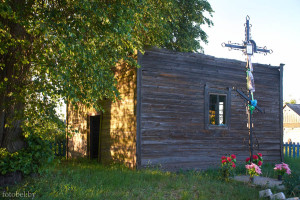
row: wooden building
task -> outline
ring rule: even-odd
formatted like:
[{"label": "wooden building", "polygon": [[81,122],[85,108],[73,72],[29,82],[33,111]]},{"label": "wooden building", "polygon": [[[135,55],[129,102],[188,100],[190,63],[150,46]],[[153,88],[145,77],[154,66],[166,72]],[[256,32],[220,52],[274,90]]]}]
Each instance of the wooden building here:
[{"label": "wooden building", "polygon": [[285,143],[288,142],[300,142],[300,104],[286,104],[283,109],[283,113],[284,119],[283,117],[284,135],[283,140]]},{"label": "wooden building", "polygon": [[[246,93],[246,81],[245,62],[234,60],[216,58],[212,56],[196,53],[181,53],[152,48],[148,50],[142,55],[138,54],[138,62],[142,68],[136,69],[124,64],[116,67],[116,76],[122,99],[115,102],[102,102],[105,113],[98,113],[81,107],[78,111],[68,105],[68,124],[76,128],[77,132],[68,138],[68,157],[85,156],[98,158],[101,163],[121,162],[131,167],[141,168],[150,165],[157,165],[167,170],[190,169],[203,169],[210,166],[219,165],[221,156],[229,154],[236,154],[238,161],[243,162],[249,155],[246,103],[233,88],[238,88]],[[255,153],[262,152],[265,161],[280,161],[282,157],[282,117],[282,83],[283,65],[277,66],[254,64],[254,73],[256,89],[255,96],[260,107],[264,109],[265,113],[253,112]]]}]

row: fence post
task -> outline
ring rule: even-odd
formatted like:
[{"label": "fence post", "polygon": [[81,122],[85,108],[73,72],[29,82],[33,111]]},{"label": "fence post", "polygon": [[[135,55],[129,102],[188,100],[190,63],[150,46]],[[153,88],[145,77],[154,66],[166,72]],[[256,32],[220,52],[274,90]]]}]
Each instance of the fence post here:
[{"label": "fence post", "polygon": [[286,143],[284,145],[285,151],[285,155],[287,158],[288,154],[288,144]]},{"label": "fence post", "polygon": [[284,153],[285,157],[288,157],[299,158],[300,150],[300,146],[299,142],[295,143],[295,142],[293,143],[285,143],[284,142],[283,147],[285,151]]},{"label": "fence post", "polygon": [[66,140],[64,140],[63,143],[63,155],[61,155],[65,157],[66,155]]},{"label": "fence post", "polygon": [[293,150],[293,158],[295,158],[295,143],[292,144]]},{"label": "fence post", "polygon": [[54,153],[54,155],[59,157],[64,156],[66,156],[66,140],[61,140],[63,141],[58,141],[50,142],[50,148]]},{"label": "fence post", "polygon": [[62,142],[61,141],[57,144],[59,144],[58,147],[58,152],[59,150],[58,156],[62,156],[62,147],[61,149]]},{"label": "fence post", "polygon": [[52,142],[50,142],[50,148],[52,151]]},{"label": "fence post", "polygon": [[299,153],[300,149],[299,151],[300,147],[299,142],[297,144],[297,158],[299,158]]}]

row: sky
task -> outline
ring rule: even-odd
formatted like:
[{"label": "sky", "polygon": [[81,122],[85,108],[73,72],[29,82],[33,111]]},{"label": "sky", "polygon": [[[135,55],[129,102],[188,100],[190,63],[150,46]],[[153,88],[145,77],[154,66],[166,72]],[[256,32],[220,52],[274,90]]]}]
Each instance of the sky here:
[{"label": "sky", "polygon": [[235,42],[241,44],[245,37],[245,30],[244,25],[246,22],[246,16],[250,16],[250,24],[252,24],[251,33],[252,39],[256,42],[257,46],[266,47],[274,52],[265,56],[262,54],[255,54],[252,58],[253,63],[271,64],[273,66],[278,66],[282,63],[285,64],[283,72],[284,75],[283,80],[283,95],[284,101],[289,101],[294,98],[300,104],[300,50],[297,48],[300,48],[300,0],[253,0],[249,1],[243,0],[208,0],[214,11],[212,19],[214,26],[210,27],[202,27],[208,35],[208,44],[202,44],[205,54],[221,58],[225,58],[246,61],[246,56],[240,51],[233,50],[231,51],[221,46],[222,42],[228,43],[228,41]]}]

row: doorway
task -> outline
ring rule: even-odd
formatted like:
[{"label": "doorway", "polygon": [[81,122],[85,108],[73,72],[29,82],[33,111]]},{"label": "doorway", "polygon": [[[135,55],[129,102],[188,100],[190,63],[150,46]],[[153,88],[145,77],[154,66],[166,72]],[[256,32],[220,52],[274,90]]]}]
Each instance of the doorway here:
[{"label": "doorway", "polygon": [[[90,146],[89,144],[90,159],[97,159],[99,155],[99,143],[100,131],[101,119],[100,115],[95,115],[97,116],[90,116],[90,142],[89,140]],[[99,160],[100,162],[100,158],[99,156]]]}]

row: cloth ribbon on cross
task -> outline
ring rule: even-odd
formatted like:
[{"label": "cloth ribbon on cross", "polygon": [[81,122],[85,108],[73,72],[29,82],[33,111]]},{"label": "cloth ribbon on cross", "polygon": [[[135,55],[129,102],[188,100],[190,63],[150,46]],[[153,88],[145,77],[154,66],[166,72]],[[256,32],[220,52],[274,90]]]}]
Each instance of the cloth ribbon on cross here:
[{"label": "cloth ribbon on cross", "polygon": [[251,56],[248,55],[247,64],[247,72],[246,70],[247,76],[247,86],[248,90],[252,92],[252,93],[255,92],[255,88],[254,79],[252,72],[253,72],[253,68],[251,60]]},{"label": "cloth ribbon on cross", "polygon": [[253,72],[253,68],[251,60],[251,56],[249,55],[248,54],[247,65],[247,87],[250,92],[251,92],[252,100],[251,100],[249,105],[247,106],[249,106],[249,110],[250,110],[252,114],[253,112],[253,111],[257,105],[257,101],[258,100],[254,99],[253,94],[255,92],[255,88],[254,79],[252,72]]}]

